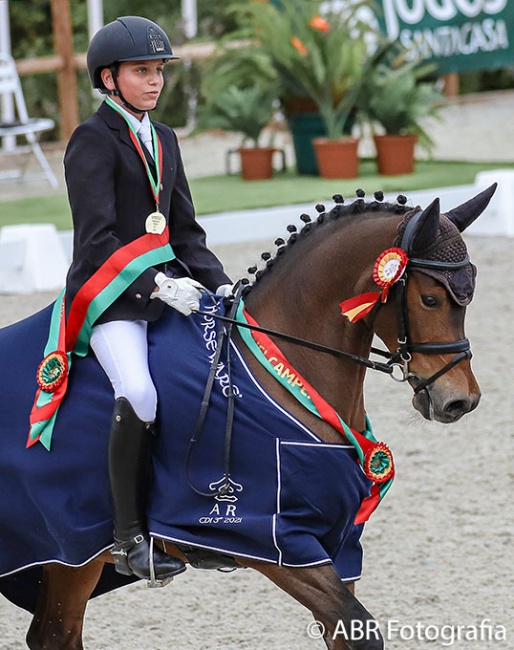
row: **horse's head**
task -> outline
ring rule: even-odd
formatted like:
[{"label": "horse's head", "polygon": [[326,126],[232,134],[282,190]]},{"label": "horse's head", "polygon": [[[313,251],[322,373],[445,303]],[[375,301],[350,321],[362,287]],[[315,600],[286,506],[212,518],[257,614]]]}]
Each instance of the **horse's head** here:
[{"label": "horse's head", "polygon": [[362,423],[364,366],[369,366],[368,357],[374,333],[387,345],[392,358],[382,370],[394,370],[394,378],[410,382],[415,394],[412,404],[424,417],[442,422],[453,422],[476,407],[480,398],[480,391],[470,366],[470,345],[464,334],[465,308],[472,298],[475,282],[475,269],[469,259],[461,233],[485,208],[495,190],[493,186],[447,214],[441,214],[437,199],[426,210],[408,208],[402,196],[396,205],[382,202],[383,194],[377,191],[374,202],[365,202],[359,189],[357,201],[345,204],[342,196],[334,195],[336,205],[327,213],[322,205],[315,206],[320,215],[315,221],[305,214],[300,217],[306,223],[299,232],[294,225],[287,227],[291,234],[287,244],[280,237],[276,242],[278,249],[275,258],[264,252],[265,268],[257,272],[257,265],[249,271],[256,273],[256,282],[245,289],[245,301],[250,314],[269,329],[323,345],[327,354],[321,357],[306,346],[283,341],[279,343],[291,364],[355,427]]},{"label": "horse's head", "polygon": [[480,398],[480,390],[470,366],[471,351],[464,333],[464,319],[466,307],[472,300],[475,284],[476,268],[471,264],[461,232],[483,212],[496,188],[495,184],[473,199],[446,214],[440,214],[438,198],[424,210],[416,209],[405,215],[398,228],[398,236],[394,245],[404,250],[408,258],[405,274],[395,284],[387,309],[379,310],[375,323],[376,332],[392,352],[394,361],[403,369],[403,379],[408,380],[415,392],[412,405],[426,418],[446,423],[454,422],[477,406]]}]

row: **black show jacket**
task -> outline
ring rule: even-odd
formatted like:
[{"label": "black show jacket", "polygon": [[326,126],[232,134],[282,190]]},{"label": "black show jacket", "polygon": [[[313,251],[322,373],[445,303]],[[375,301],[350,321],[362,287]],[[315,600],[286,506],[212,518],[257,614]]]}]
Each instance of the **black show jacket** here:
[{"label": "black show jacket", "polygon": [[[144,165],[129,135],[129,127],[122,117],[104,102],[96,113],[79,126],[72,135],[64,157],[65,175],[73,219],[74,235],[73,258],[67,277],[66,302],[68,308],[79,289],[115,250],[145,234],[145,219],[156,207]],[[230,281],[217,257],[206,247],[205,232],[197,222],[176,136],[172,129],[160,123],[154,123],[163,151],[162,187],[160,195],[160,210],[166,218],[170,233],[170,242],[177,257],[189,269],[191,276],[212,291]],[[159,300],[150,300],[150,295],[155,287],[155,276],[163,267],[147,269],[104,313],[97,322],[144,319],[150,321],[159,317],[165,305]],[[151,167],[155,166],[149,155]]]}]

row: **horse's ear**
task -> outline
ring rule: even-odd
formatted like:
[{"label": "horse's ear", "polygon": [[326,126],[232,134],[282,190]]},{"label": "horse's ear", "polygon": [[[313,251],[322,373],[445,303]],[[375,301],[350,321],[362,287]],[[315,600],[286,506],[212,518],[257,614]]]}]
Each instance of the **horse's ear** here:
[{"label": "horse's ear", "polygon": [[491,186],[474,197],[457,207],[451,210],[447,213],[447,217],[453,222],[460,232],[462,232],[481,215],[489,203],[497,187],[497,183],[493,183]]},{"label": "horse's ear", "polygon": [[440,210],[440,202],[438,197],[434,201],[417,216],[412,221],[413,228],[412,232],[408,232],[410,223],[407,225],[402,246],[409,255],[413,251],[420,251],[424,249],[435,240],[439,228]]}]

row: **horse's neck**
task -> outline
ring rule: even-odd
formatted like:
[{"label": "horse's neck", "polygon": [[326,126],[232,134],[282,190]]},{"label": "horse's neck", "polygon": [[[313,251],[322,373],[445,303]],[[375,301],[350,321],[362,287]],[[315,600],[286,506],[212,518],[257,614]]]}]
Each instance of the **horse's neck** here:
[{"label": "horse's neck", "polygon": [[[300,377],[313,387],[318,394],[332,406],[348,425],[359,430],[363,430],[364,422],[363,385],[365,373],[364,368],[353,361],[339,358],[276,338],[274,342],[278,346],[292,368]],[[336,323],[333,319],[325,318],[321,312],[315,320],[308,318],[301,301],[291,296],[291,300],[286,303],[272,299],[266,300],[266,310],[256,310],[256,319],[258,323],[268,328],[330,347],[367,357],[370,350],[372,335],[367,333],[356,341],[354,337],[348,335],[346,324],[341,322],[343,318],[339,315]],[[282,400],[287,396],[281,391],[283,395]]]},{"label": "horse's neck", "polygon": [[[365,277],[368,284],[374,259],[363,252],[368,245],[361,242],[353,246],[341,245],[341,239],[334,236],[328,244],[323,240],[310,250],[306,241],[303,245],[304,252],[292,254],[290,260],[269,272],[249,294],[247,302],[250,313],[262,326],[365,357],[369,355],[373,334],[363,323],[352,324],[340,314],[339,302],[363,290],[358,288]],[[348,425],[357,430],[363,430],[365,422],[363,387],[366,369],[354,361],[335,357],[277,339],[276,343],[291,365],[338,413]],[[287,400],[289,408],[293,399],[271,384],[272,391],[279,391],[282,401]],[[269,380],[264,380],[269,388]]]}]

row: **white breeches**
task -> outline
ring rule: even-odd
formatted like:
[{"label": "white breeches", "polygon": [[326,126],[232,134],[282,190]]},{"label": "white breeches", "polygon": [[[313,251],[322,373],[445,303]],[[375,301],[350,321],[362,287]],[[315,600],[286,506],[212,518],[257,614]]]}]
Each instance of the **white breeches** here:
[{"label": "white breeches", "polygon": [[92,328],[92,333],[90,344],[99,362],[105,371],[113,386],[115,398],[124,397],[129,401],[138,417],[145,422],[152,422],[156,419],[157,399],[157,393],[149,370],[148,359],[147,322],[142,320],[136,321],[113,321],[97,325]]}]

